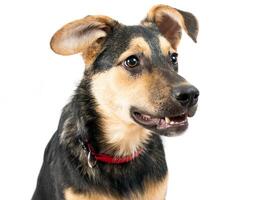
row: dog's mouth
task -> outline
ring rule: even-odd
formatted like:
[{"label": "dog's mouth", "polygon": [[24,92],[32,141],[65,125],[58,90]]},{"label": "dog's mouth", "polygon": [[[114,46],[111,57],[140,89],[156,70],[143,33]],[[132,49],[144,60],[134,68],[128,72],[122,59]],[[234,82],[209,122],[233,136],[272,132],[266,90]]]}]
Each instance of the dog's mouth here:
[{"label": "dog's mouth", "polygon": [[184,126],[188,123],[187,119],[187,115],[188,114],[184,113],[183,114],[171,117],[156,117],[138,112],[133,112],[133,118],[139,123],[146,126],[156,126],[157,129],[164,129],[182,126]]},{"label": "dog's mouth", "polygon": [[131,111],[131,115],[134,121],[145,128],[150,130],[161,135],[170,136],[178,135],[179,134],[185,131],[188,127],[188,117],[194,116],[189,112],[183,112],[180,114],[169,116],[155,116],[139,111],[136,108],[136,111]]}]

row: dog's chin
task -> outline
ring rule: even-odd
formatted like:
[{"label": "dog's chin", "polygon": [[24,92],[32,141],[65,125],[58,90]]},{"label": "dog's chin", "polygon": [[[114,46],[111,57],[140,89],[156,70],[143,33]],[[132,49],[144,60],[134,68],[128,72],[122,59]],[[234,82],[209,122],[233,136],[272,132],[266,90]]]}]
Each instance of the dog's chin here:
[{"label": "dog's chin", "polygon": [[144,111],[134,108],[131,109],[130,112],[132,118],[136,123],[153,132],[160,135],[167,136],[176,136],[180,135],[187,130],[189,124],[188,123],[188,117],[193,117],[196,111],[196,106],[191,108],[186,111],[182,111],[179,113],[167,115],[164,116],[163,114],[157,115],[152,115]]}]

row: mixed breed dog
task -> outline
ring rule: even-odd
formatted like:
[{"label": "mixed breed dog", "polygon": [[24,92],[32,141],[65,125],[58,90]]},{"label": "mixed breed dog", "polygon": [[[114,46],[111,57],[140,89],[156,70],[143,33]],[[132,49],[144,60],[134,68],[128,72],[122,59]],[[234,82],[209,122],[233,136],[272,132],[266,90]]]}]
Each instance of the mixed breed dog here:
[{"label": "mixed breed dog", "polygon": [[198,31],[198,23],[195,17],[190,13],[179,10],[166,5],[155,5],[148,13],[145,19],[138,26],[126,26],[107,16],[89,16],[69,23],[65,25],[55,33],[51,40],[51,47],[54,52],[61,55],[70,55],[81,53],[85,63],[84,75],[71,100],[63,109],[58,128],[45,149],[43,164],[38,179],[36,189],[31,200],[165,200],[167,185],[167,166],[161,136],[172,136],[179,135],[188,128],[188,117],[192,117],[196,111],[199,91],[182,77],[178,73],[178,55],[176,50],[181,38],[182,29],[196,42]]}]

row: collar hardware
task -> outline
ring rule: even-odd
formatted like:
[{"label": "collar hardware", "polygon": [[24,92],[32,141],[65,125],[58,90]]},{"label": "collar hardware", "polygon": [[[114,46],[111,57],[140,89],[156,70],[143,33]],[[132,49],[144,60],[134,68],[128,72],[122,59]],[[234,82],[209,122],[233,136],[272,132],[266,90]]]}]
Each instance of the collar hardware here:
[{"label": "collar hardware", "polygon": [[87,142],[88,141],[84,142],[81,138],[78,138],[79,143],[82,149],[87,156],[87,161],[88,165],[90,168],[94,168],[97,164],[98,161],[109,164],[122,164],[130,162],[139,156],[143,151],[143,149],[140,149],[135,152],[131,155],[126,156],[122,157],[111,156],[106,154],[100,153],[96,153],[91,143]]}]

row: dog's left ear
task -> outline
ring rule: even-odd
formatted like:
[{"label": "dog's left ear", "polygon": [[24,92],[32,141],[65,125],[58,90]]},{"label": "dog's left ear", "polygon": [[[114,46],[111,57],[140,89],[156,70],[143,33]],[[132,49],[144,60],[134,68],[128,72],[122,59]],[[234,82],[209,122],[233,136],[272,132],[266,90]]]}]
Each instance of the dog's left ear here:
[{"label": "dog's left ear", "polygon": [[107,16],[87,16],[85,18],[73,21],[65,25],[54,34],[51,40],[50,45],[52,50],[56,53],[62,55],[72,55],[77,53],[81,53],[87,50],[91,45],[95,45],[104,40],[112,32],[114,27],[119,23]]},{"label": "dog's left ear", "polygon": [[148,13],[146,18],[142,22],[143,25],[147,25],[149,23],[155,23],[157,26],[162,35],[169,41],[174,49],[176,49],[178,45],[181,38],[181,33],[183,28],[195,43],[196,42],[198,31],[198,22],[194,15],[188,12],[182,11],[171,7],[166,5],[155,5],[157,6],[152,7],[150,11]]}]

